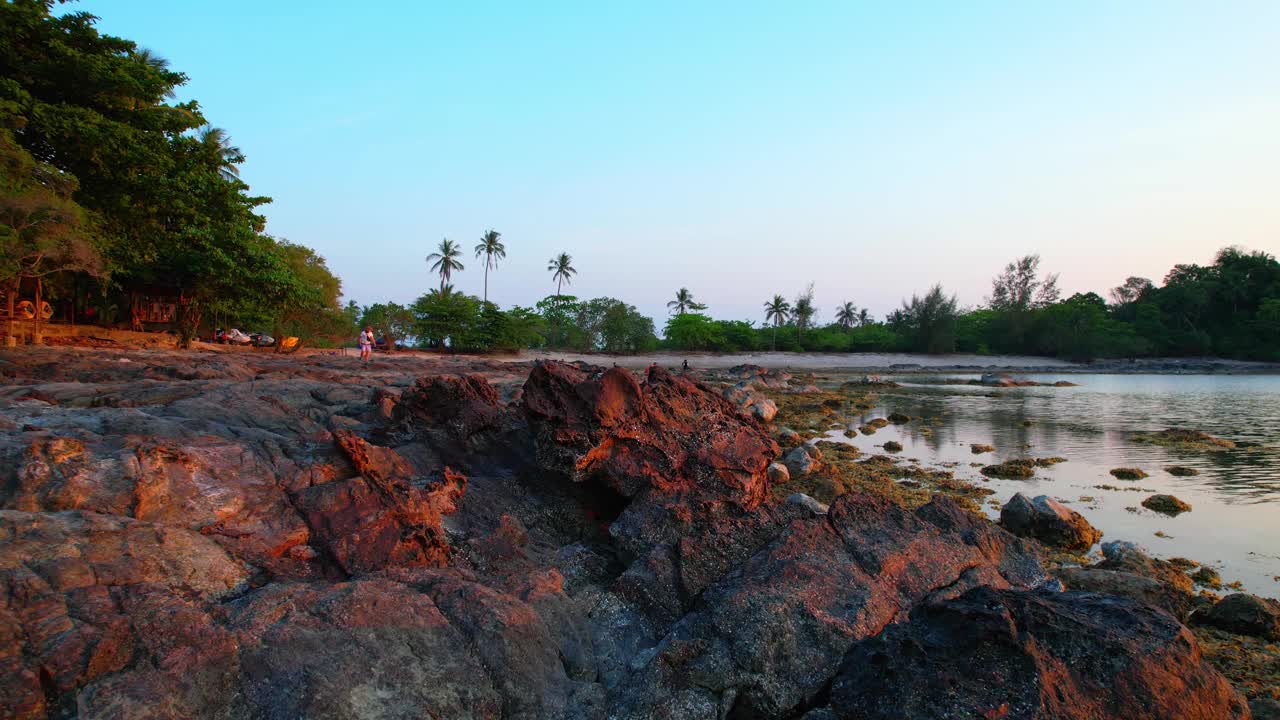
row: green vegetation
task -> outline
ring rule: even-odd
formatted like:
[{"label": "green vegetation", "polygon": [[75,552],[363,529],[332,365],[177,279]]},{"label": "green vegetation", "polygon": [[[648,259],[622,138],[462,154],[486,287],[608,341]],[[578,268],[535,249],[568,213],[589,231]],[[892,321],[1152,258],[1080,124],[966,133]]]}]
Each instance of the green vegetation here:
[{"label": "green vegetation", "polygon": [[0,285],[10,300],[34,292],[99,322],[129,318],[136,329],[143,325],[138,310],[142,297],[165,297],[177,310],[165,324],[188,340],[215,321],[322,334],[349,320],[338,304],[339,283],[315,253],[264,234],[265,219],[256,211],[270,199],[252,194],[237,172],[244,157],[221,129],[211,127],[195,101],[172,103],[173,92],[188,80],[163,59],[128,40],[98,33],[93,16],[82,12],[52,13],[52,2],[0,3],[0,164],[5,172],[0,194]]}]

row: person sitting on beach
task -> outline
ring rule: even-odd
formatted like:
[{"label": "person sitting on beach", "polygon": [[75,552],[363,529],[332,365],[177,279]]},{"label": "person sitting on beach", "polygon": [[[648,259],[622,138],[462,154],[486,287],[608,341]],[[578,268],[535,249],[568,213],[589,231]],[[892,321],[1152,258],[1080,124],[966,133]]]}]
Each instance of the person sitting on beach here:
[{"label": "person sitting on beach", "polygon": [[370,359],[372,348],[374,341],[374,333],[372,327],[366,327],[360,334],[358,344],[360,355],[360,359],[364,362],[368,362]]}]

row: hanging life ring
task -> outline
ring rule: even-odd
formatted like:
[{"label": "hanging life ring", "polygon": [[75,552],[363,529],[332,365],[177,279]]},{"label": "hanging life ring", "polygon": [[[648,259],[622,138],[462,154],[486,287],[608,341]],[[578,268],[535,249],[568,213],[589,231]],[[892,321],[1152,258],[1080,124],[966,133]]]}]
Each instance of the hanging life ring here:
[{"label": "hanging life ring", "polygon": [[[15,312],[17,316],[23,319],[30,320],[34,319],[36,315],[35,310],[35,304],[29,300],[23,300],[16,304]],[[49,320],[53,314],[53,309],[49,302],[42,300],[40,304],[40,318],[43,320]]]}]

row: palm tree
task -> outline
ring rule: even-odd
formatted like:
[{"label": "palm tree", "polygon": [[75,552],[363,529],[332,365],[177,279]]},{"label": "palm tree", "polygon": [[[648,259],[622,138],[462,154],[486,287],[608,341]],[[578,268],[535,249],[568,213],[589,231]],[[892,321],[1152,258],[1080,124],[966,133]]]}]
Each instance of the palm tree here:
[{"label": "palm tree", "polygon": [[776,341],[777,329],[779,325],[787,320],[791,310],[791,306],[782,295],[776,294],[771,301],[764,303],[766,311],[766,322],[773,322],[773,330],[772,349],[776,351]]},{"label": "palm tree", "polygon": [[858,310],[852,302],[845,301],[839,308],[836,314],[836,321],[841,327],[847,331],[857,322],[858,316]]},{"label": "palm tree", "polygon": [[814,287],[811,282],[804,292],[797,296],[792,309],[792,316],[795,321],[797,332],[797,343],[802,342],[802,333],[808,326],[811,320],[817,311],[813,304]]},{"label": "palm tree", "polygon": [[438,251],[427,256],[424,261],[431,263],[430,269],[434,272],[438,272],[441,278],[441,292],[444,293],[445,286],[449,282],[454,271],[460,271],[464,269],[464,265],[459,259],[462,254],[461,248],[454,242],[446,238],[439,244]]},{"label": "palm tree", "polygon": [[216,164],[219,175],[225,180],[230,181],[239,178],[238,164],[244,161],[244,155],[239,148],[231,144],[230,137],[224,129],[206,125],[200,129],[197,139]]},{"label": "palm tree", "polygon": [[577,273],[576,269],[572,267],[572,259],[570,255],[562,252],[558,256],[554,257],[549,261],[548,270],[553,272],[553,278],[557,283],[557,298],[561,297],[561,291],[563,283],[571,283],[571,276]]},{"label": "palm tree", "polygon": [[501,233],[490,228],[482,237],[481,241],[474,248],[476,258],[485,257],[485,263],[484,300],[487,304],[487,276],[490,269],[496,269],[499,259],[505,259],[505,247],[501,240]]},{"label": "palm tree", "polygon": [[867,308],[863,308],[859,310],[857,321],[858,320],[859,327],[864,327],[872,322],[871,316]]},{"label": "palm tree", "polygon": [[695,301],[691,292],[686,288],[682,288],[676,293],[675,300],[667,302],[667,307],[674,310],[676,315],[682,315],[689,311],[698,311],[706,309],[706,305]]}]

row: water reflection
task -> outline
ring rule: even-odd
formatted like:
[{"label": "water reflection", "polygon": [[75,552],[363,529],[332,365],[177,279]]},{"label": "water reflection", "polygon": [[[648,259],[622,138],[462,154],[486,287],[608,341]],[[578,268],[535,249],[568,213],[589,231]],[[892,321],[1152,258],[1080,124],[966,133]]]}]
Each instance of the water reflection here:
[{"label": "water reflection", "polygon": [[[1079,387],[990,388],[966,385],[938,385],[916,375],[896,378],[905,388],[882,394],[880,407],[856,419],[855,426],[895,412],[913,416],[914,422],[885,428],[873,435],[844,438],[840,429],[831,431],[831,439],[852,443],[867,452],[880,452],[884,442],[895,439],[905,447],[900,457],[950,468],[959,477],[987,484],[1001,503],[1014,493],[1047,494],[1070,504],[1113,539],[1135,540],[1160,556],[1180,555],[1220,566],[1225,581],[1240,580],[1252,591],[1274,596],[1280,589],[1280,450],[1280,376],[1062,375],[1025,376],[1045,384],[1068,379]],[[1234,440],[1269,445],[1274,449],[1218,452],[1188,451],[1131,442],[1130,432],[1189,427]],[[1026,481],[991,480],[978,473],[978,466],[1011,458],[1062,456],[1069,462],[1038,470],[1036,478]],[[1140,507],[1142,499],[1156,492],[1172,493],[1194,505],[1193,511],[1171,519]],[[1119,481],[1108,474],[1114,467],[1140,467],[1151,476],[1139,481]],[[1197,477],[1174,477],[1164,469],[1174,464],[1198,469]],[[970,443],[993,444],[996,452],[974,455]],[[987,507],[993,518],[999,508]]]}]

